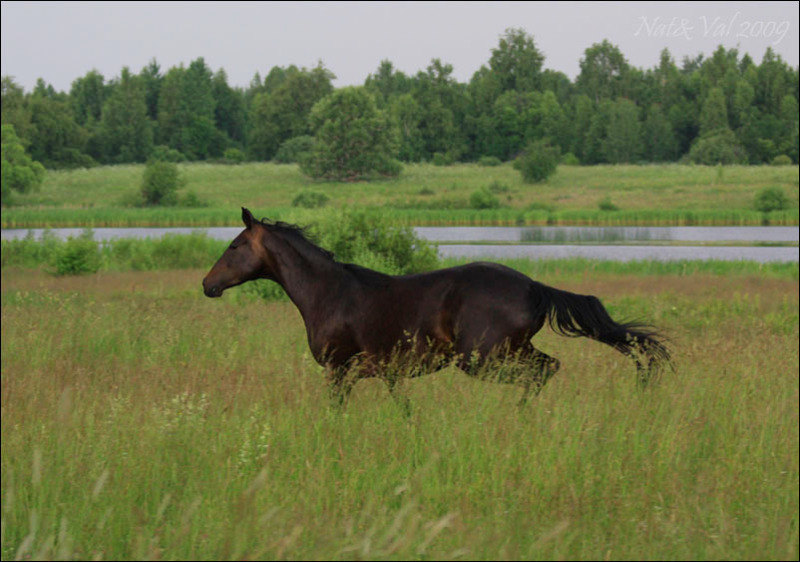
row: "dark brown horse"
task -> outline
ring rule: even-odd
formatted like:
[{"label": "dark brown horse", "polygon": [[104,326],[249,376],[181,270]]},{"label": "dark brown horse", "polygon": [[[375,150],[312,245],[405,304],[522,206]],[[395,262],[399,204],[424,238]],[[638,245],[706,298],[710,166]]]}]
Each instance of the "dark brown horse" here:
[{"label": "dark brown horse", "polygon": [[[300,312],[305,323],[310,350],[318,363],[326,367],[333,397],[343,402],[356,379],[374,376],[384,379],[393,395],[398,377],[419,375],[453,363],[472,376],[487,372],[487,365],[499,366],[502,372],[510,362],[517,367],[499,379],[523,384],[523,403],[531,390],[538,391],[559,367],[559,361],[534,348],[530,340],[548,320],[554,331],[567,336],[585,336],[602,342],[635,359],[641,384],[663,363],[669,363],[669,353],[657,333],[646,325],[614,322],[596,297],[575,294],[543,285],[508,267],[491,263],[475,263],[414,275],[392,276],[335,260],[332,254],[309,241],[300,228],[283,223],[258,221],[243,207],[242,218],[246,227],[232,242],[202,282],[206,297],[219,297],[228,288],[256,279],[269,279],[281,285]],[[398,375],[398,358],[410,358],[414,368]]]}]

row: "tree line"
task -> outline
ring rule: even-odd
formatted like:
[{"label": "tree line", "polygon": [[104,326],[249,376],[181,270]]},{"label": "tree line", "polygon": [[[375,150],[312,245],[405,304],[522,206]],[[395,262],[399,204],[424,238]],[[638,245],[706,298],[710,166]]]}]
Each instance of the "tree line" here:
[{"label": "tree line", "polygon": [[[721,46],[710,56],[685,57],[679,66],[665,48],[656,67],[644,70],[630,66],[618,47],[605,40],[586,49],[580,61],[580,72],[574,82],[561,72],[544,68],[545,56],[524,29],[509,29],[501,36],[488,61],[464,84],[453,78],[453,66],[434,58],[425,69],[408,76],[385,59],[359,88],[368,93],[379,113],[376,119],[392,128],[394,158],[404,162],[432,161],[441,164],[491,157],[504,161],[512,160],[532,142],[541,140],[558,149],[564,162],[586,164],[688,161],[705,164],[798,162],[798,73],[768,47],[759,65],[749,55]],[[314,68],[274,67],[263,77],[257,73],[246,88],[230,86],[224,69],[212,71],[201,57],[186,66],[182,64],[164,71],[154,59],[136,74],[126,67],[110,81],[95,69],[74,80],[69,92],[58,92],[41,78],[29,93],[7,76],[2,78],[2,125],[11,125],[31,158],[49,168],[86,167],[101,164],[143,162],[157,153],[178,160],[213,160],[236,155],[236,159],[291,161],[292,147],[308,146],[322,125],[311,109],[334,92],[334,74],[320,62]]]}]

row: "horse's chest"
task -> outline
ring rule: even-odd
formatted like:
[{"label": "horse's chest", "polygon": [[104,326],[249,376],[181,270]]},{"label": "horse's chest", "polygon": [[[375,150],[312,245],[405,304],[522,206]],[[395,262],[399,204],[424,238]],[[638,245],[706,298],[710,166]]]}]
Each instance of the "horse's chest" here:
[{"label": "horse's chest", "polygon": [[319,363],[323,365],[327,364],[340,365],[346,363],[348,359],[359,352],[355,341],[349,329],[345,325],[316,327],[307,330],[308,342],[311,353]]}]

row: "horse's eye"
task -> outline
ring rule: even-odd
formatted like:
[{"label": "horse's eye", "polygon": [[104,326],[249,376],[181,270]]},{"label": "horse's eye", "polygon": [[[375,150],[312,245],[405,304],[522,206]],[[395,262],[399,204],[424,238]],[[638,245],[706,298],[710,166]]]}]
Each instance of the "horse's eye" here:
[{"label": "horse's eye", "polygon": [[235,241],[230,244],[229,249],[236,249],[238,246],[239,248],[240,243]]}]

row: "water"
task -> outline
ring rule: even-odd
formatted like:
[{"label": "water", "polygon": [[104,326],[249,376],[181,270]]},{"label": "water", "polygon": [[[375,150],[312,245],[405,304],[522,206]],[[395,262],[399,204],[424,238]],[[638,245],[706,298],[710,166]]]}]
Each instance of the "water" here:
[{"label": "water", "polygon": [[[554,227],[414,227],[417,236],[433,242],[606,242],[678,241],[683,242],[753,242],[798,243],[800,229],[796,227]],[[169,234],[188,234],[199,231],[207,233],[211,238],[223,240],[231,239],[241,232],[242,227],[165,227],[161,228],[92,228],[94,240],[104,241],[122,238],[159,238]],[[25,238],[31,231],[36,239],[41,238],[45,229],[2,229],[2,240]],[[62,239],[81,235],[84,228],[59,228],[49,230],[53,235]]]},{"label": "water", "polygon": [[[92,228],[93,238],[98,241],[108,241],[126,238],[160,238],[166,235],[187,235],[196,232],[203,232],[213,239],[226,240],[231,240],[242,231],[242,227],[162,227],[146,228]],[[35,239],[40,239],[47,229],[2,229],[2,240],[24,239],[30,231]],[[49,233],[61,239],[80,236],[85,230],[84,228],[56,228],[49,229]]]},{"label": "water", "polygon": [[800,262],[799,247],[708,246],[656,246],[638,245],[634,246],[616,245],[445,245],[438,246],[440,256],[451,258],[490,259],[511,259],[515,258],[542,259],[582,258],[625,262],[637,260],[671,261],[692,260],[754,261],[763,263],[772,262]]},{"label": "water", "polygon": [[430,241],[443,242],[560,242],[614,242],[669,241],[692,242],[798,242],[798,227],[581,227],[556,226],[552,227],[415,227],[417,234]]},{"label": "water", "polygon": [[[625,261],[636,260],[750,260],[760,262],[782,261],[799,262],[797,247],[779,247],[743,246],[742,243],[798,243],[798,227],[415,227],[415,232],[421,237],[437,244],[441,257],[461,257],[475,259],[529,258],[537,259],[582,257],[591,259]],[[97,241],[108,241],[123,238],[158,238],[168,234],[188,234],[201,231],[214,239],[231,240],[241,231],[242,227],[215,227],[207,228],[174,227],[170,228],[96,228],[91,231]],[[708,242],[735,242],[738,246],[684,246],[642,245],[645,241]],[[30,231],[35,238],[41,238],[44,229],[2,229],[3,240],[25,238]],[[50,229],[53,235],[63,239],[80,235],[85,230],[81,228]],[[503,242],[507,244],[473,244],[476,242]],[[448,244],[444,242],[469,242],[472,244]],[[637,245],[623,245],[634,241]]]}]

